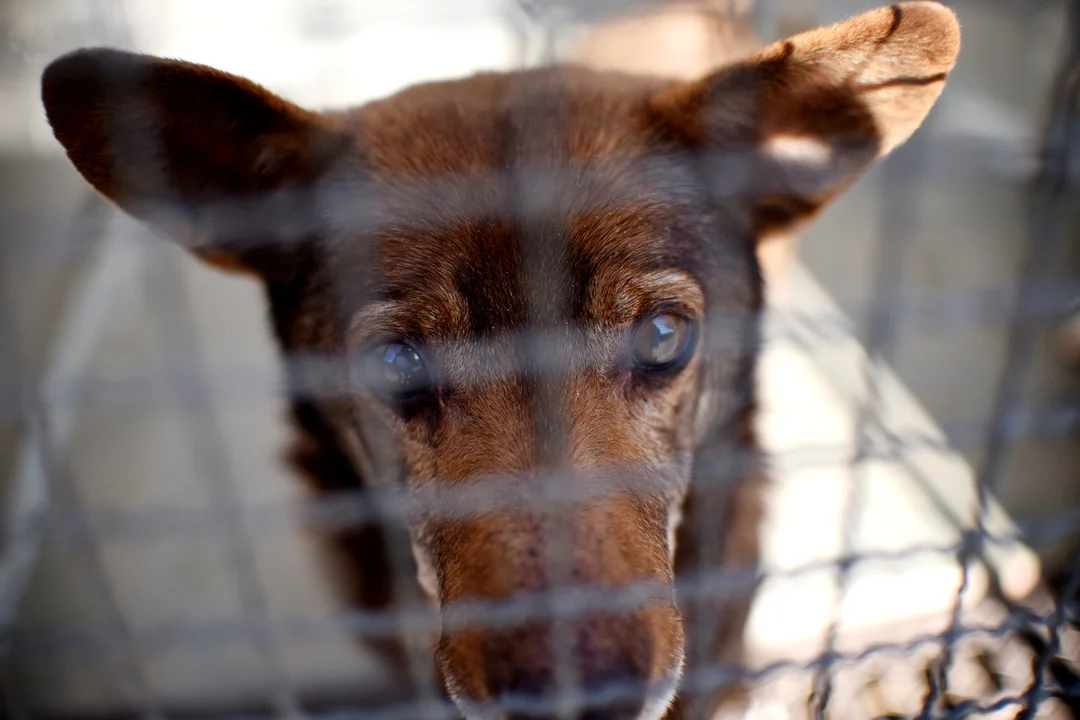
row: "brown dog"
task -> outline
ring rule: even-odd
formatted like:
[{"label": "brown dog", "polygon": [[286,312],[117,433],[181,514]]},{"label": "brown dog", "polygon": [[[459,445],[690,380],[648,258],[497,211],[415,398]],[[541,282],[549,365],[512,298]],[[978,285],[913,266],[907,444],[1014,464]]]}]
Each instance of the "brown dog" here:
[{"label": "brown dog", "polygon": [[[242,79],[197,65],[106,50],[82,50],[54,61],[42,79],[47,118],[75,166],[98,191],[213,264],[255,274],[265,282],[274,329],[291,362],[295,417],[306,439],[298,459],[323,494],[389,491],[410,538],[420,584],[444,616],[436,660],[448,693],[468,717],[660,718],[714,710],[732,680],[718,663],[736,664],[756,558],[761,478],[752,429],[754,364],[762,289],[754,242],[768,232],[790,230],[806,220],[918,127],[941,91],[959,50],[959,28],[951,11],[934,2],[911,2],[869,12],[839,25],[798,35],[693,82],[558,67],[421,85],[354,110],[320,113],[305,111]],[[403,600],[389,593],[388,560],[396,548],[371,524],[335,536],[359,606],[378,609]],[[541,610],[495,621],[500,603]],[[492,616],[455,612],[480,602]]]}]

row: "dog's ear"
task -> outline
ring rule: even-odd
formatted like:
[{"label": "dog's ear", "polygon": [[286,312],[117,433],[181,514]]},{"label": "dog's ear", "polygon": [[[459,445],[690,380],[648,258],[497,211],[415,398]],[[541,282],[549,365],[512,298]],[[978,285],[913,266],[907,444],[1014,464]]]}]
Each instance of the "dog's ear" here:
[{"label": "dog's ear", "polygon": [[960,28],[953,12],[937,2],[906,2],[868,12],[840,24],[799,34],[774,44],[745,61],[729,66],[698,82],[680,85],[653,99],[651,108],[667,131],[702,154],[718,195],[752,203],[759,229],[784,228],[810,216],[858,177],[870,164],[906,140],[922,122],[939,95],[960,51]]},{"label": "dog's ear", "polygon": [[86,49],[59,58],[47,67],[42,77],[42,97],[49,123],[76,168],[96,189],[132,215],[150,223],[213,264],[232,269],[244,268],[243,253],[230,251],[244,242],[264,242],[304,234],[311,219],[311,189],[348,139],[328,118],[303,110],[247,80],[198,65],[106,49]]}]

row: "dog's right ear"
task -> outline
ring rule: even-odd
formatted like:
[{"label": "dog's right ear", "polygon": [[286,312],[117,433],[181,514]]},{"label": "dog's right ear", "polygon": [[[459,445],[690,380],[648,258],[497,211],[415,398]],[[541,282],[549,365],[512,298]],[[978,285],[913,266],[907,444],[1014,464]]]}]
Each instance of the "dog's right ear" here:
[{"label": "dog's right ear", "polygon": [[939,96],[960,52],[960,27],[954,12],[938,2],[919,0],[871,10],[840,23],[787,38],[738,63],[725,67],[698,81],[681,84],[653,99],[651,107],[659,126],[704,157],[718,196],[751,207],[758,230],[787,230],[806,220],[851,185],[870,165],[905,141],[920,126]]},{"label": "dog's right ear", "polygon": [[130,214],[153,225],[212,264],[246,270],[242,253],[232,251],[242,243],[295,240],[306,234],[312,213],[313,190],[322,174],[350,141],[330,119],[293,105],[252,82],[204,66],[108,49],[85,49],[60,57],[47,67],[42,77],[42,98],[49,123],[76,168],[91,185]]}]

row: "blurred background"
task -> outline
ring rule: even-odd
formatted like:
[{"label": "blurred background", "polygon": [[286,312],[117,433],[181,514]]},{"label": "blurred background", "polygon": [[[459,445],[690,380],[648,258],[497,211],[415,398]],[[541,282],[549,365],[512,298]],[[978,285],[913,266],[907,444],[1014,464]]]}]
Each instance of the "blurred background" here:
[{"label": "blurred background", "polygon": [[[576,0],[0,0],[0,505],[5,521],[0,556],[0,621],[4,702],[12,718],[300,712],[385,691],[386,671],[330,621],[341,613],[312,541],[291,512],[301,490],[281,459],[288,439],[279,367],[257,285],[201,266],[92,194],[50,134],[38,97],[40,72],[51,59],[78,46],[108,45],[205,63],[251,79],[314,110],[361,103],[421,81],[565,61],[693,77],[766,42],[874,7],[871,0]],[[955,648],[947,701],[1012,713],[1033,697],[1040,717],[1080,717],[1080,683],[1068,664],[1080,660],[1076,622],[1080,525],[1080,343],[1067,323],[1080,312],[1080,203],[1071,166],[1080,133],[1075,126],[1078,24],[1067,0],[952,0],[963,27],[964,51],[941,99],[923,128],[783,251],[770,288],[768,338],[761,371],[762,433],[775,473],[765,540],[768,577],[750,621],[748,666],[761,685],[752,710],[759,717],[806,717],[807,699],[826,676],[836,689],[825,709],[829,717],[915,716],[927,692],[925,671],[946,645]],[[982,528],[983,545],[972,551],[971,529]]]}]

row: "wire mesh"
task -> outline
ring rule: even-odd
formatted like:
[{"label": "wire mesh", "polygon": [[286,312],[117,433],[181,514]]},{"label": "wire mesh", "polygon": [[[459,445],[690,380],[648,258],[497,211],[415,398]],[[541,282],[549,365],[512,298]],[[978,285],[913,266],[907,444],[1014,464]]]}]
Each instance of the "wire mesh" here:
[{"label": "wire mesh", "polygon": [[[827,349],[854,342],[859,351],[856,375],[839,378],[852,395],[850,435],[837,442],[804,443],[767,454],[767,472],[779,474],[841,468],[849,475],[836,519],[841,536],[838,555],[778,569],[726,565],[716,538],[700,538],[701,570],[668,580],[646,579],[605,588],[575,577],[573,538],[566,521],[577,506],[650,490],[639,466],[608,464],[592,473],[559,468],[568,440],[560,381],[578,337],[562,326],[530,332],[524,368],[475,367],[471,380],[478,388],[522,373],[534,384],[532,425],[542,429],[539,495],[499,476],[453,486],[408,487],[380,432],[337,441],[330,463],[369,460],[363,476],[387,478],[375,488],[341,490],[313,498],[251,497],[239,479],[233,431],[275,394],[309,406],[349,396],[351,359],[332,353],[288,353],[273,365],[203,358],[198,290],[173,255],[151,256],[131,272],[141,277],[155,352],[167,360],[154,368],[69,369],[54,378],[26,371],[11,292],[0,302],[0,333],[20,372],[5,372],[0,421],[13,428],[46,481],[50,503],[21,511],[4,526],[4,562],[17,548],[44,543],[43,553],[72,553],[104,621],[64,624],[26,601],[3,627],[4,699],[11,717],[132,716],[455,718],[462,714],[441,687],[434,636],[478,630],[509,633],[536,625],[550,633],[554,672],[551,691],[473,702],[475,717],[609,717],[585,710],[649,697],[650,685],[637,681],[585,685],[574,655],[575,624],[598,615],[636,614],[672,592],[688,615],[687,634],[713,638],[723,627],[715,606],[760,591],[764,584],[827,575],[824,634],[810,656],[772,657],[756,664],[700,652],[678,682],[679,694],[702,704],[723,688],[750,687],[746,717],[792,716],[957,718],[983,716],[1080,717],[1080,504],[1002,522],[998,504],[1012,449],[1034,441],[1076,446],[1080,411],[1074,391],[1031,393],[1038,344],[1047,325],[1063,319],[1080,291],[1076,267],[1052,268],[1076,244],[1073,183],[1080,67],[1080,6],[1068,1],[1063,57],[1046,101],[1048,127],[1037,154],[1005,147],[1006,168],[990,168],[985,154],[918,134],[881,168],[876,241],[868,264],[871,294],[841,312],[794,304],[767,310],[764,349],[784,345],[827,364]],[[1030,176],[1018,273],[1005,288],[905,293],[904,274],[925,210],[924,184]],[[421,592],[409,523],[445,517],[458,522],[495,513],[521,513],[539,508],[543,517],[545,585],[504,598],[465,597],[436,610]],[[180,420],[168,432],[182,441],[203,501],[136,507],[89,498],[62,429],[70,412],[137,413],[163,405]],[[1004,354],[991,403],[983,416],[897,429],[889,420],[897,380],[892,370],[907,333],[958,334],[974,328],[1004,330]],[[275,606],[272,571],[263,552],[279,537],[312,528],[323,537],[343,538],[353,552],[372,552],[367,532],[379,533],[389,588],[380,600],[313,612]],[[944,624],[891,639],[885,630],[855,644],[844,634],[860,570],[875,561],[890,569],[935,560],[951,563],[959,574]],[[882,461],[922,474],[916,457],[961,453],[975,466],[973,494],[954,500],[964,478],[949,476],[909,489],[951,513],[953,534],[933,541],[868,549],[861,544]],[[298,680],[291,647],[326,635],[383,648],[405,671],[359,689]],[[123,567],[126,548],[167,547],[195,538],[222,569],[217,580],[181,573],[164,595],[146,596],[170,607],[165,621],[147,621],[127,598],[141,570]],[[552,63],[570,26],[628,12],[609,3],[523,2],[500,6],[522,62]],[[158,690],[176,651],[217,653],[226,675],[238,646],[250,649],[253,669],[235,695],[187,693],[196,710]],[[706,517],[725,517],[732,479],[761,459],[722,440],[698,450],[696,487]],[[1018,543],[1035,548],[1065,548],[1065,554],[1025,597],[1013,597],[999,554]],[[544,195],[573,179],[539,166],[514,191],[515,208],[538,239],[524,248],[542,248]],[[569,286],[565,265],[526,255],[526,307],[531,315],[564,314],[549,288]],[[40,688],[60,681],[24,670],[62,662],[89,678],[84,687],[56,692],[74,700],[42,709]],[[704,351],[719,356],[744,348],[747,317],[710,318]],[[323,3],[304,20],[310,32],[325,38],[352,17],[337,3]],[[205,618],[184,610],[184,594],[232,597],[236,609]],[[892,669],[909,666],[919,682],[900,683],[903,702],[869,700]],[[543,137],[551,116],[510,118],[523,147]],[[486,334],[463,349],[478,356],[494,356],[507,339]],[[782,3],[769,2],[752,9],[759,28],[780,13]],[[9,268],[26,259],[17,238],[4,249]],[[648,467],[651,479],[679,473],[678,461]],[[91,687],[100,682],[121,689],[104,703]],[[80,213],[74,230],[85,237],[96,223]],[[522,182],[497,173],[463,182]],[[427,178],[444,193],[462,178]],[[973,695],[972,671],[991,680]],[[332,480],[338,471],[321,465],[312,471]],[[113,8],[95,7],[92,18],[112,17]],[[356,3],[358,22],[375,9]],[[122,455],[131,449],[117,445],[100,451]],[[261,447],[276,463],[279,449]],[[4,571],[8,583],[26,574]],[[101,236],[119,231],[105,222]]]}]

